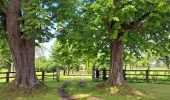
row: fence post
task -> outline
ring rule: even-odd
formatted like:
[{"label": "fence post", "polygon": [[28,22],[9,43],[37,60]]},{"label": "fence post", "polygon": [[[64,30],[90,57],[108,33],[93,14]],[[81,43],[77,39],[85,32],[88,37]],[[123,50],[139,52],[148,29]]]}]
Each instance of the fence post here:
[{"label": "fence post", "polygon": [[97,67],[96,70],[96,81],[99,80],[99,71]]},{"label": "fence post", "polygon": [[104,68],[102,69],[103,73],[103,80],[106,80],[107,79],[106,74],[106,68]]},{"label": "fence post", "polygon": [[42,81],[44,81],[45,76],[45,72],[43,70],[42,72]]},{"label": "fence post", "polygon": [[126,70],[123,70],[123,77],[125,81],[126,79]]},{"label": "fence post", "polygon": [[146,82],[149,83],[149,70],[144,71],[146,72]]},{"label": "fence post", "polygon": [[9,81],[9,72],[6,72],[6,83],[10,82]]},{"label": "fence post", "polygon": [[56,81],[59,82],[60,74],[60,69],[58,65],[56,68]]},{"label": "fence post", "polygon": [[95,66],[93,66],[92,69],[92,81],[95,81]]}]

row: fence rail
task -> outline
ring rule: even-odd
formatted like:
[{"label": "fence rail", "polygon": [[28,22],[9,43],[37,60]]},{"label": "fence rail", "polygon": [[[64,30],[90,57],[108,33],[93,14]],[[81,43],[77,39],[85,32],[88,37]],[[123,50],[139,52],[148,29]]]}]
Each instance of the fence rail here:
[{"label": "fence rail", "polygon": [[[53,77],[51,78],[55,79],[56,75],[57,72],[48,72],[42,71],[38,71],[37,73],[36,71],[36,76],[40,78],[38,79],[41,79],[43,82],[45,80],[46,76],[49,77]],[[15,72],[0,72],[0,79],[2,80],[3,78],[3,81],[0,81],[0,83],[4,82],[8,83],[10,80],[10,79],[15,77]],[[59,73],[58,75],[60,75]]]},{"label": "fence rail", "polygon": [[[125,80],[133,80],[146,82],[148,83],[153,80],[156,81],[169,81],[170,83],[170,70],[123,70],[123,76]],[[109,70],[107,70],[104,68],[99,70],[94,68],[93,67],[92,74],[92,80],[107,80],[109,76]]]},{"label": "fence rail", "polygon": [[[135,81],[133,80],[138,81],[149,82],[154,80],[155,81],[164,81],[162,82],[169,81],[170,83],[170,70],[123,70],[123,76],[125,80],[130,80]],[[92,72],[91,76],[92,74],[92,80],[97,80],[95,79],[103,80],[107,80],[109,76],[109,70],[103,69],[100,70],[96,69],[93,68]],[[56,72],[51,72],[40,71],[36,72],[37,77],[41,80],[44,81],[45,81],[46,77],[51,77],[52,79],[56,79],[58,77]],[[15,72],[0,72],[0,83],[3,82],[9,82],[10,80],[11,79],[15,77]],[[72,76],[76,76],[75,74],[71,74],[73,75],[69,75]],[[88,75],[81,75],[84,76],[90,76]],[[58,75],[62,74],[60,73],[60,71]]]}]

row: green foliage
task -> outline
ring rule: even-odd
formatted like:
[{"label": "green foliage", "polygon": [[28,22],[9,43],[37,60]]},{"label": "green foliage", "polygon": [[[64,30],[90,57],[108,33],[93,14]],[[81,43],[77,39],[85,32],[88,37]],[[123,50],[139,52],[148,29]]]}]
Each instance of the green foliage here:
[{"label": "green foliage", "polygon": [[9,48],[8,43],[6,40],[6,38],[5,40],[3,36],[5,36],[5,33],[0,33],[0,69],[3,68],[7,68],[11,67],[12,60]]},{"label": "green foliage", "polygon": [[48,59],[44,56],[40,56],[36,58],[35,61],[36,70],[39,71],[45,70],[46,71],[55,71],[56,63],[54,62],[50,59]]},{"label": "green foliage", "polygon": [[[147,58],[144,56],[148,53],[156,56],[155,58],[163,57],[170,53],[169,49],[170,45],[170,32],[169,28],[170,26],[169,22],[170,6],[168,1],[164,0],[124,0],[120,1],[114,0],[96,0],[90,3],[85,3],[79,8],[78,13],[73,13],[74,17],[73,17],[58,29],[60,34],[57,37],[61,44],[65,44],[65,41],[68,41],[69,45],[70,45],[77,51],[80,58],[84,58],[94,64],[109,66],[110,50],[110,42],[115,39],[119,39],[119,41],[123,41],[125,45],[124,52],[125,56],[129,56],[128,58],[124,57],[127,62],[134,58],[138,60],[142,60],[142,58]],[[148,59],[147,61],[143,59],[143,63],[148,65],[148,61],[152,61],[152,59]],[[125,33],[119,38],[120,32]],[[110,27],[107,26],[110,25]]]},{"label": "green foliage", "polygon": [[[125,56],[124,59],[126,63],[130,62],[130,59],[135,59],[140,60],[145,57],[145,54],[149,53],[157,58],[163,59],[170,54],[169,47],[170,49],[170,17],[169,19],[170,11],[170,6],[169,1],[165,0],[85,0],[52,0],[48,1],[40,0],[31,0],[27,3],[22,2],[21,11],[21,15],[22,15],[20,19],[22,23],[21,26],[22,38],[28,39],[34,36],[39,43],[48,41],[55,36],[57,37],[57,41],[54,45],[52,52],[52,57],[55,62],[60,65],[65,66],[79,66],[88,62],[91,67],[94,64],[100,66],[109,66],[110,55],[110,42],[116,39],[123,42],[125,46],[124,51]],[[4,24],[5,18],[4,14],[0,11],[0,36],[4,38],[6,36],[3,34],[4,30]],[[4,5],[8,5],[8,0],[3,0]],[[42,57],[39,57],[40,60],[46,60]],[[120,32],[125,33],[120,37]],[[49,64],[45,64],[41,66],[45,66]],[[51,33],[52,30],[56,32]]]},{"label": "green foliage", "polygon": [[[71,0],[73,1],[67,0],[62,1],[60,0],[52,0],[48,1],[44,0],[28,0],[28,2],[23,0],[21,0],[21,8],[20,19],[19,17],[21,24],[21,32],[22,38],[28,39],[34,36],[39,43],[46,42],[47,42],[56,35],[56,32],[51,32],[52,30],[55,31],[56,29],[56,25],[65,23],[66,20],[69,21],[71,16],[72,18],[72,12],[76,12],[74,11],[77,10],[76,4],[77,5],[79,4],[79,0]],[[4,21],[5,17],[4,15],[2,16],[3,13],[2,13],[0,9],[0,29],[1,27],[2,21]],[[8,0],[3,0],[2,2],[4,6],[8,6]],[[2,26],[6,26],[4,25],[2,25]],[[2,28],[5,29],[5,27]]]},{"label": "green foliage", "polygon": [[57,65],[65,67],[75,67],[80,66],[80,62],[79,60],[81,59],[76,58],[79,56],[75,55],[74,50],[76,49],[73,49],[71,45],[70,46],[66,40],[65,44],[61,44],[57,39],[52,48],[52,53],[51,51],[52,55],[51,56],[54,62],[58,64]]},{"label": "green foliage", "polygon": [[53,36],[53,35],[55,35],[50,32],[53,28],[53,24],[51,19],[50,18],[50,13],[48,9],[47,10],[47,5],[42,1],[32,0],[28,2],[28,4],[23,5],[23,12],[22,12],[23,14],[21,18],[22,23],[22,27],[21,32],[23,33],[22,38],[27,38],[25,39],[29,38],[28,39],[32,37],[35,37],[40,43],[43,42],[49,41]]},{"label": "green foliage", "polygon": [[[72,12],[75,12],[78,8],[75,6],[79,4],[79,0],[56,0],[48,0],[50,1],[42,0],[28,0],[28,2],[23,0],[21,0],[21,8],[20,17],[19,19],[21,23],[20,24],[21,29],[20,30],[22,39],[29,39],[33,37],[35,38],[37,43],[47,42],[56,35],[55,29],[56,31],[56,26],[61,24],[65,24],[65,22],[70,20],[70,17],[74,17],[72,16]],[[4,39],[4,42],[2,42],[1,41],[3,47],[3,43],[5,42],[5,46],[7,42],[6,40],[6,36],[5,31],[6,31],[6,27],[5,22],[6,24],[5,14],[2,12],[4,11],[0,9],[0,39],[1,37]],[[2,0],[1,4],[5,6],[3,7],[7,7],[8,5],[8,0]],[[49,64],[45,63],[40,66],[49,66]],[[45,60],[47,63],[46,59],[41,59],[41,56],[38,61],[37,64],[39,61],[40,60]],[[0,50],[5,51],[7,50],[3,48],[2,46],[2,50],[0,47]],[[9,56],[5,57],[8,58],[8,57]]]},{"label": "green foliage", "polygon": [[35,66],[37,71],[43,71],[41,70],[50,71],[55,71],[56,65],[56,63],[52,61],[52,59],[51,58],[47,58],[45,55],[45,53],[48,49],[42,44],[38,45],[40,46],[36,46],[35,50],[36,50],[35,56],[36,54],[35,59]]}]

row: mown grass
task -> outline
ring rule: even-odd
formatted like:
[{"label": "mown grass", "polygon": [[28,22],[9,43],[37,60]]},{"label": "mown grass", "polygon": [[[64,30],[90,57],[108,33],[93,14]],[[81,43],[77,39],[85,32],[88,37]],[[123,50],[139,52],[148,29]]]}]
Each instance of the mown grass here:
[{"label": "mown grass", "polygon": [[[60,81],[62,82],[56,82],[56,81],[51,79],[47,79],[44,83],[47,85],[47,89],[43,89],[35,90],[28,91],[24,89],[21,88],[14,91],[13,90],[12,91],[13,87],[10,92],[8,89],[7,92],[5,89],[5,91],[1,89],[0,94],[0,100],[60,100],[57,92],[58,90],[61,86],[65,80],[65,78],[64,78]],[[4,89],[5,85],[4,84],[0,84],[0,87],[3,87]]]},{"label": "mown grass", "polygon": [[[90,78],[91,77],[84,77],[84,78],[76,76],[69,76],[67,77],[61,77],[61,78],[60,82],[55,82],[57,81],[48,78],[47,80],[46,78],[45,84],[49,87],[46,89],[36,90],[29,92],[23,89],[20,89],[14,92],[10,92],[10,90],[7,92],[0,91],[0,100],[60,100],[58,93],[59,88],[61,87],[64,82],[69,80],[72,81],[70,85],[66,90],[69,94],[70,97],[76,100],[92,100],[96,99],[107,100],[170,100],[170,85],[160,84],[140,83],[126,83],[125,87],[119,87],[105,88],[101,87],[99,88],[97,87],[100,82],[92,82]],[[80,80],[85,80],[85,82],[83,86],[80,85]],[[0,84],[0,86],[1,88],[5,86],[4,84]]]},{"label": "mown grass", "polygon": [[112,88],[106,88],[108,89],[103,88],[99,88],[98,89],[97,84],[100,84],[98,83],[90,81],[92,80],[86,79],[86,81],[83,87],[79,85],[81,84],[79,82],[78,80],[73,82],[71,85],[71,87],[68,87],[67,90],[69,94],[70,94],[73,99],[80,100],[86,100],[91,99],[91,100],[95,99],[108,100],[132,100],[133,97],[135,100],[137,100],[137,98],[135,95],[134,97],[130,96],[129,94],[129,96],[127,95],[126,97],[125,93],[114,94],[116,90]]},{"label": "mown grass", "polygon": [[132,86],[137,89],[141,91],[141,92],[145,94],[142,99],[143,100],[170,100],[170,94],[169,96],[170,92],[170,85],[162,84],[157,84],[143,83],[128,83],[128,85]]},{"label": "mown grass", "polygon": [[68,93],[71,94],[72,98],[79,100],[87,100],[90,98],[99,98],[103,100],[170,100],[170,85],[160,84],[141,83],[126,83],[125,87],[121,88],[122,87],[118,87],[106,88],[108,89],[101,88],[101,89],[96,87],[97,83],[98,84],[100,83],[93,82],[89,79],[86,79],[86,82],[84,87],[81,87],[78,80],[74,81],[71,86],[67,88]]}]

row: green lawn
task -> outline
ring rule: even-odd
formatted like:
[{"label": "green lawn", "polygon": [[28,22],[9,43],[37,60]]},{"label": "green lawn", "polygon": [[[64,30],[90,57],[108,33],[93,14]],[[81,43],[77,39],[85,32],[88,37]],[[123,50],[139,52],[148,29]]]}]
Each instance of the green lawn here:
[{"label": "green lawn", "polygon": [[145,83],[129,83],[129,85],[134,87],[135,88],[139,90],[143,93],[145,94],[143,98],[143,100],[170,100],[170,85],[160,84],[151,84],[147,83],[149,84]]},{"label": "green lawn", "polygon": [[127,90],[123,91],[126,93],[121,92],[117,94],[115,94],[111,93],[116,91],[116,90],[112,88],[108,89],[99,89],[94,87],[94,86],[99,83],[92,82],[89,80],[88,80],[85,85],[86,86],[81,88],[78,83],[80,83],[77,81],[72,83],[72,87],[70,87],[67,89],[72,96],[73,98],[77,98],[77,100],[87,100],[87,99],[92,97],[101,98],[104,100],[170,100],[170,85],[158,84],[140,83],[126,83],[127,85],[133,89],[135,89],[134,93],[128,93],[128,91]]},{"label": "green lawn", "polygon": [[[61,86],[66,80],[70,80],[72,81],[70,85],[66,90],[73,99],[78,100],[94,100],[95,98],[99,98],[102,100],[170,100],[170,85],[160,84],[139,83],[126,83],[130,88],[134,89],[134,93],[131,93],[127,90],[122,90],[125,92],[119,92],[117,88],[101,89],[97,88],[96,85],[100,82],[92,82],[90,78],[91,77],[86,77],[84,87],[80,87],[80,85],[79,83],[82,78],[78,77],[62,77],[61,81],[59,82],[54,81],[56,80],[48,79],[49,80],[45,81],[45,83],[48,87],[48,89],[47,90],[43,90],[35,91],[31,94],[32,93],[21,93],[21,94],[12,92],[14,93],[8,92],[10,93],[2,93],[4,92],[0,91],[0,100],[60,100],[58,94],[58,90]],[[5,86],[2,84],[0,84],[0,87]]]}]

